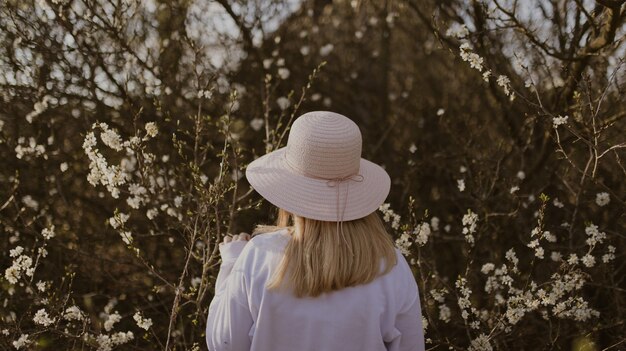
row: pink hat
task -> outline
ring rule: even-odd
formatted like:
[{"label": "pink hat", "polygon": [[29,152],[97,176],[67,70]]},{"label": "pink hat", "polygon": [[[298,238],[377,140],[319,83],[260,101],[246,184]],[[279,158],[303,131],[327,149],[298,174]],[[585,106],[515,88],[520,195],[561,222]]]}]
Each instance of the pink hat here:
[{"label": "pink hat", "polygon": [[383,168],[361,157],[362,137],[358,126],[348,118],[340,114],[327,111],[313,111],[305,114],[296,119],[292,126],[286,146],[269,153],[251,162],[246,169],[246,177],[253,188],[272,204],[299,216],[325,221],[348,221],[364,217],[373,212],[384,202],[390,190],[390,177]]}]

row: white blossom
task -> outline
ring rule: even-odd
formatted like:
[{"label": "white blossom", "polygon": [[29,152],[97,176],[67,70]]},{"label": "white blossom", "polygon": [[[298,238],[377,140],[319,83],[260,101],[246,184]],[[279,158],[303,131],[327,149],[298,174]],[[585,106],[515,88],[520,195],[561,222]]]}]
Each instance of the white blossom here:
[{"label": "white blossom", "polygon": [[478,219],[478,215],[470,210],[469,208],[465,214],[462,219],[463,229],[462,231],[465,236],[466,241],[473,246],[474,244],[474,237],[473,235],[476,231],[476,227]]},{"label": "white blossom", "polygon": [[84,319],[84,315],[83,313],[78,306],[74,305],[69,307],[68,307],[63,315],[63,318],[69,321],[75,320],[80,321]]},{"label": "white blossom", "polygon": [[127,245],[131,245],[133,241],[132,233],[129,231],[124,231],[120,232],[120,234],[121,237],[123,242]]},{"label": "white blossom", "polygon": [[55,226],[53,225],[48,228],[44,228],[41,233],[44,238],[44,239],[49,240],[55,236],[55,231],[54,233]]},{"label": "white blossom", "polygon": [[508,98],[512,101],[514,100],[515,96],[511,88],[510,81],[510,80],[507,76],[503,75],[499,75],[497,79],[497,83],[503,90],[506,95],[510,97]]},{"label": "white blossom", "polygon": [[106,320],[104,323],[104,328],[107,332],[112,330],[113,327],[115,323],[119,322],[121,320],[121,316],[117,311],[113,313],[108,315]]},{"label": "white blossom", "polygon": [[585,254],[587,255],[583,256],[581,260],[584,265],[589,268],[593,267],[595,265],[596,261],[594,256],[590,254]]},{"label": "white blossom", "polygon": [[453,37],[459,39],[463,38],[469,35],[469,31],[466,26],[465,24],[459,24],[461,25],[455,23],[455,25],[447,29],[446,33],[446,36]]},{"label": "white blossom", "polygon": [[606,238],[606,234],[605,232],[601,232],[598,230],[598,226],[597,226],[592,223],[585,228],[585,233],[589,236],[586,240],[586,244],[591,247],[595,246],[595,245],[603,242]]},{"label": "white blossom", "polygon": [[333,50],[334,49],[334,45],[330,43],[321,47],[319,53],[320,51],[320,56],[326,56],[330,54]]},{"label": "white blossom", "polygon": [[107,129],[103,130],[100,136],[101,139],[104,144],[112,149],[117,150],[115,151],[120,151],[123,149],[122,142],[120,135],[115,131],[107,128]]},{"label": "white blossom", "polygon": [[152,209],[147,210],[146,214],[147,218],[151,220],[155,218],[158,213],[158,209],[154,208],[150,208]]},{"label": "white blossom", "polygon": [[439,225],[440,219],[437,217],[435,216],[431,218],[430,224],[432,231],[438,231],[439,229]]},{"label": "white blossom", "polygon": [[114,228],[112,229],[116,229],[119,227],[124,225],[129,218],[129,215],[120,212],[115,215],[109,219],[109,224]]},{"label": "white blossom", "polygon": [[43,325],[44,326],[48,326],[54,323],[55,321],[54,319],[50,318],[46,310],[45,309],[42,309],[38,310],[33,318],[33,321],[37,324]]},{"label": "white blossom", "polygon": [[155,122],[149,122],[145,124],[145,128],[147,135],[151,137],[155,137],[158,133],[158,130],[157,126]]},{"label": "white blossom", "polygon": [[281,79],[285,80],[289,78],[290,74],[290,73],[289,69],[282,67],[278,69],[278,74]]},{"label": "white blossom", "polygon": [[610,201],[610,195],[606,192],[596,193],[596,197],[595,201],[598,206],[602,207],[607,205]]},{"label": "white blossom", "polygon": [[489,337],[488,336],[484,334],[480,334],[478,337],[472,340],[468,349],[468,351],[492,351],[493,349],[489,341]]},{"label": "white blossom", "polygon": [[416,243],[420,246],[422,246],[426,244],[431,233],[431,229],[429,224],[425,222],[424,222],[417,226],[418,227],[414,230],[414,234],[416,238]]},{"label": "white blossom", "polygon": [[276,101],[278,105],[281,110],[285,110],[290,106],[290,102],[288,98],[284,97],[279,97]]},{"label": "white blossom", "polygon": [[447,323],[450,321],[451,315],[451,311],[449,307],[447,305],[443,304],[441,305],[439,305],[439,319],[446,323]]},{"label": "white blossom", "polygon": [[487,274],[495,269],[495,265],[492,263],[487,263],[482,266],[481,271],[483,274]]},{"label": "white blossom", "polygon": [[253,130],[258,131],[261,129],[264,124],[264,120],[261,118],[255,118],[250,122],[250,126],[251,126]]},{"label": "white blossom", "polygon": [[390,203],[383,203],[379,208],[379,209],[383,214],[383,220],[386,222],[391,222],[391,225],[393,229],[398,229],[400,224],[401,217],[394,212],[390,207]]},{"label": "white blossom", "polygon": [[553,117],[553,127],[556,128],[561,125],[563,125],[567,123],[569,117],[567,116],[556,116],[558,117]]},{"label": "white blossom", "polygon": [[140,312],[136,312],[133,317],[137,324],[137,326],[145,330],[148,330],[152,325],[152,320],[149,318],[144,318],[141,314]]},{"label": "white blossom", "polygon": [[463,179],[458,179],[457,182],[457,186],[460,192],[462,192],[464,191],[466,186],[465,185],[465,180]]},{"label": "white blossom", "polygon": [[29,344],[30,343],[29,336],[28,334],[21,334],[21,336],[16,340],[12,343],[15,348],[19,350],[21,348]]},{"label": "white blossom", "polygon": [[614,246],[610,245],[606,248],[608,252],[602,256],[602,261],[605,263],[607,263],[615,259],[615,253],[616,249]]},{"label": "white blossom", "polygon": [[472,51],[471,46],[467,43],[463,43],[460,47],[460,56],[462,60],[468,62],[470,65],[470,67],[482,72],[484,68],[483,65],[483,58],[478,55]]}]

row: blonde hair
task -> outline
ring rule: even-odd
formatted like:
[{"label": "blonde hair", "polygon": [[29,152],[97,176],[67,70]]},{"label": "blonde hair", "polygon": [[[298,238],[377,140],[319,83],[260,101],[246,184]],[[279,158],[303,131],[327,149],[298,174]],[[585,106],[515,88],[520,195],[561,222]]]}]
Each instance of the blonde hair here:
[{"label": "blonde hair", "polygon": [[268,283],[267,289],[279,289],[290,286],[296,297],[315,297],[325,293],[370,282],[379,276],[388,273],[397,262],[394,244],[376,211],[360,219],[342,222],[345,241],[337,231],[337,223],[312,219],[294,215],[280,208],[276,226],[258,226],[254,234],[260,234],[278,229],[288,228],[292,237],[287,245],[282,259],[275,273]]}]

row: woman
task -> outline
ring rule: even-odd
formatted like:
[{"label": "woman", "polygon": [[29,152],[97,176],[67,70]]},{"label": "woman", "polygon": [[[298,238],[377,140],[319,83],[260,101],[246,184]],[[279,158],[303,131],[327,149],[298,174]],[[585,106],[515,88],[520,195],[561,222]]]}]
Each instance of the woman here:
[{"label": "woman", "polygon": [[277,227],[261,226],[259,231],[264,233],[251,239],[244,233],[220,243],[222,262],[216,283],[215,296],[209,308],[206,337],[209,350],[295,351],[306,350],[325,351],[424,350],[420,303],[417,285],[406,260],[395,247],[376,211],[386,198],[390,188],[390,177],[380,166],[361,158],[362,138],[358,126],[345,116],[328,111],[317,111],[302,115],[293,124],[286,146],[257,159],[247,167],[246,176],[252,187],[267,200],[279,208]]}]

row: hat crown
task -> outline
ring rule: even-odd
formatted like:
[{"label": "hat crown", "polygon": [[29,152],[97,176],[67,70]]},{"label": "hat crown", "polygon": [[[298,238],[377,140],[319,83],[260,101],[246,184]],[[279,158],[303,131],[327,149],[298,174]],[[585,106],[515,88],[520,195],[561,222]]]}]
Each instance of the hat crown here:
[{"label": "hat crown", "polygon": [[340,114],[327,111],[316,111],[304,114],[295,120],[291,128],[287,143],[285,157],[291,167],[304,175],[327,179],[341,178],[354,175],[359,173],[362,148],[362,137],[358,126],[350,119]]}]

